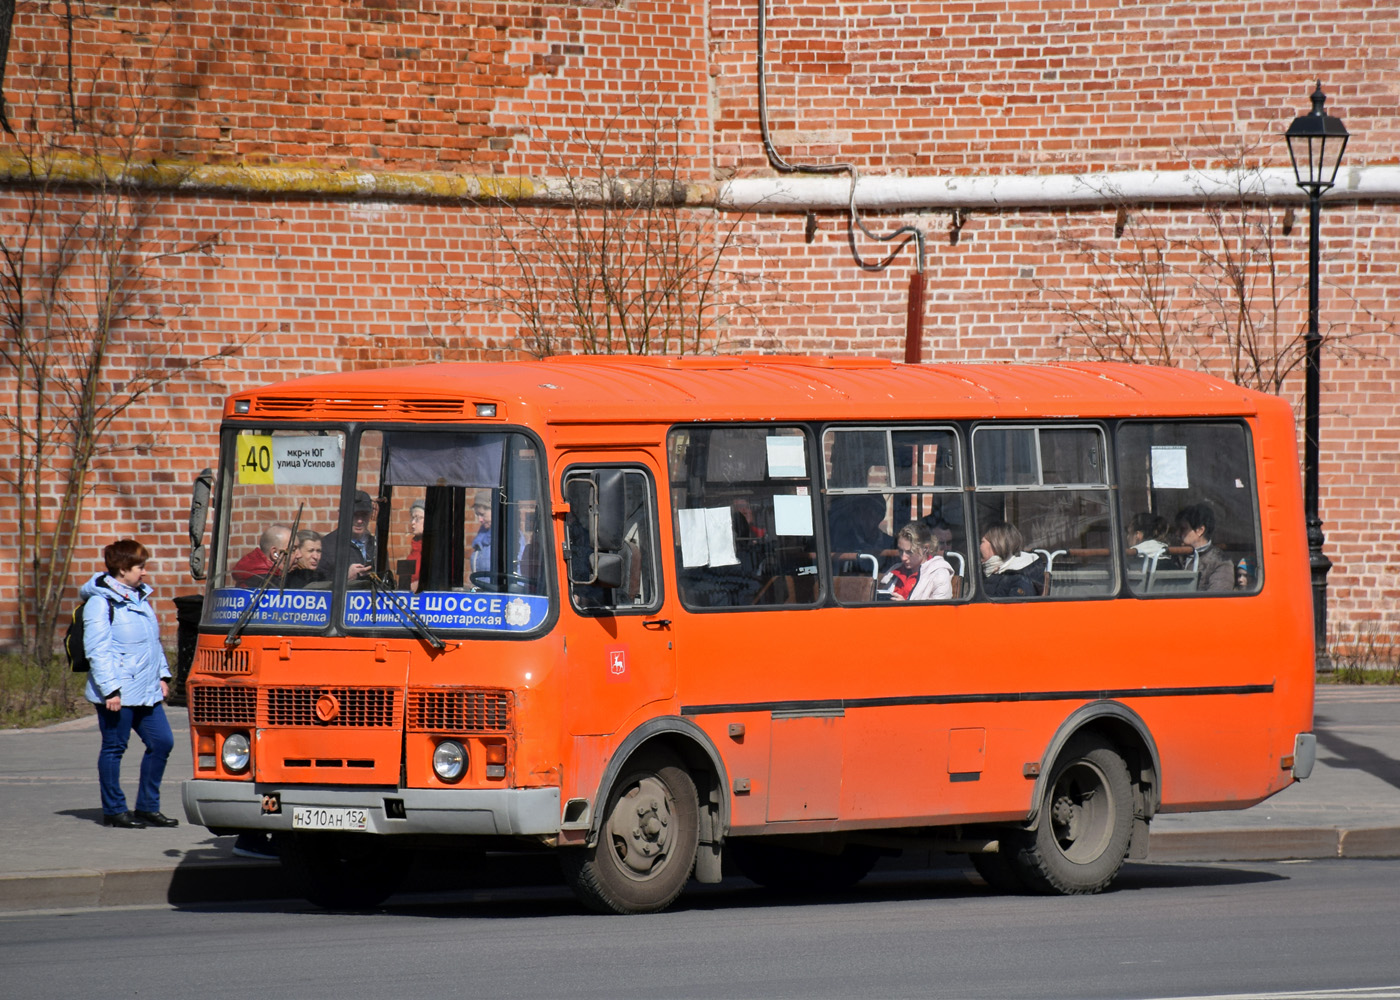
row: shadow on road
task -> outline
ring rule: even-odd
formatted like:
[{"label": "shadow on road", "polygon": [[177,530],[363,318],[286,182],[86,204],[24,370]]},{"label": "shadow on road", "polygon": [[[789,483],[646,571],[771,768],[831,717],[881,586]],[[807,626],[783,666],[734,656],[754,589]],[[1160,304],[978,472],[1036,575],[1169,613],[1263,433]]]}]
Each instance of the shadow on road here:
[{"label": "shadow on road", "polygon": [[1316,714],[1314,727],[1319,745],[1338,759],[1327,761],[1328,766],[1361,771],[1383,780],[1393,787],[1400,788],[1400,762],[1373,748],[1350,741],[1327,729],[1328,718]]},{"label": "shadow on road", "polygon": [[[988,888],[970,867],[951,861],[947,867],[915,872],[879,871],[850,890],[806,893],[782,892],[763,888],[740,876],[728,877],[718,885],[691,884],[667,912],[676,913],[862,905],[928,901],[947,902],[1003,899],[1003,895]],[[517,875],[529,873],[525,881],[509,884],[507,879],[494,878],[491,886],[441,888],[431,891],[403,892],[377,908],[357,915],[444,919],[517,920],[590,915],[545,864],[534,869],[516,870]],[[1127,864],[1109,895],[1157,890],[1244,885],[1288,880],[1285,873],[1224,865]],[[258,902],[202,903],[186,908],[200,910],[321,914],[326,911],[300,900],[270,899]],[[1023,899],[1054,904],[1056,897],[1027,897]]]},{"label": "shadow on road", "polygon": [[73,809],[58,810],[53,814],[59,816],[64,816],[89,821],[101,825],[103,818],[103,813],[100,807],[95,808]]}]

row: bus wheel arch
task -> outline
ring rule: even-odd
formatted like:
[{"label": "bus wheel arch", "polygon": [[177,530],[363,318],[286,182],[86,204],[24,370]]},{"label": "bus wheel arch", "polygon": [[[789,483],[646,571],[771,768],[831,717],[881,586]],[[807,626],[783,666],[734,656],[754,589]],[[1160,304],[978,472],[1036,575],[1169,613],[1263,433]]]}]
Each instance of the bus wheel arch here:
[{"label": "bus wheel arch", "polygon": [[[1051,739],[1041,760],[1026,826],[1030,830],[1036,829],[1040,821],[1041,804],[1045,801],[1046,786],[1057,763],[1072,740],[1083,734],[1094,734],[1111,745],[1127,765],[1133,789],[1134,816],[1145,825],[1155,814],[1160,804],[1161,761],[1157,746],[1149,728],[1137,712],[1117,701],[1102,700],[1082,706],[1065,719]],[[1135,831],[1134,850],[1138,848]]]},{"label": "bus wheel arch", "polygon": [[[719,882],[720,848],[728,823],[728,801],[722,793],[727,786],[722,761],[700,728],[681,718],[652,719],[624,740],[608,764],[595,797],[586,847],[563,850],[560,859],[574,891],[591,909],[619,913],[651,912],[666,908],[694,874],[700,881]],[[665,854],[664,863],[654,873],[648,870],[648,853]],[[629,841],[642,845],[643,855],[632,864],[626,846]]]},{"label": "bus wheel arch", "polygon": [[1067,719],[1049,745],[1036,785],[1028,824],[1005,837],[1006,866],[1028,890],[1045,893],[1074,894],[1099,892],[1113,882],[1126,857],[1146,855],[1147,822],[1157,805],[1160,760],[1149,730],[1136,712],[1114,701],[1101,701],[1081,708]]}]

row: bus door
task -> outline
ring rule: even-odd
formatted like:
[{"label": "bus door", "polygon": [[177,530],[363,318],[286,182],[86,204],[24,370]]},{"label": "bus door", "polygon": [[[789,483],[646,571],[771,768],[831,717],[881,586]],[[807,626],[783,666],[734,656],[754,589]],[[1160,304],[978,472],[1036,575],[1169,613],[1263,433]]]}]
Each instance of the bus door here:
[{"label": "bus door", "polygon": [[676,683],[672,628],[664,607],[658,556],[656,474],[645,461],[605,463],[592,453],[584,463],[565,457],[561,463],[565,501],[563,540],[567,608],[563,613],[568,670],[564,715],[569,732],[577,737],[612,734],[641,706],[674,698]]}]

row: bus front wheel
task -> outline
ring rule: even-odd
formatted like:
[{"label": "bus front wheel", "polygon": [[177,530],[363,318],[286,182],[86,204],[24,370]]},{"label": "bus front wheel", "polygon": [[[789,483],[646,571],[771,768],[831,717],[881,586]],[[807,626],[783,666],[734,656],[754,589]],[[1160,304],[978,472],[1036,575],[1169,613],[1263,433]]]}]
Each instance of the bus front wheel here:
[{"label": "bus front wheel", "polygon": [[664,909],[681,893],[694,868],[699,836],[697,792],[693,780],[679,761],[669,754],[658,752],[634,759],[626,765],[609,796],[595,847],[563,851],[560,859],[573,890],[583,903],[597,912],[627,914],[655,912]]},{"label": "bus front wheel", "polygon": [[1118,873],[1129,849],[1133,823],[1132,787],[1127,765],[1112,746],[1097,736],[1086,734],[1072,739],[1057,761],[1042,802],[1036,831],[1023,832],[1012,858],[1018,875],[1029,890],[1052,894],[1091,894],[1107,889]]}]

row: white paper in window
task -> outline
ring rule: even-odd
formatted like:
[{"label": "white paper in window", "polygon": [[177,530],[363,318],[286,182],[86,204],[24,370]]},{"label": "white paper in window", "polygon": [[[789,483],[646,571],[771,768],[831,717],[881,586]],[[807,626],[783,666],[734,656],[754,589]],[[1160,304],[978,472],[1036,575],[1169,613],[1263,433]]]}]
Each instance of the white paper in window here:
[{"label": "white paper in window", "polygon": [[1189,489],[1187,465],[1187,448],[1183,446],[1153,446],[1151,452],[1152,487],[1160,489]]},{"label": "white paper in window", "polygon": [[806,477],[807,473],[805,462],[805,439],[800,436],[768,436],[766,440],[767,448],[768,474],[770,478],[783,478]]},{"label": "white paper in window", "polygon": [[709,555],[706,527],[706,511],[702,509],[681,509],[678,514],[683,566],[688,568],[699,567],[708,565]]},{"label": "white paper in window", "polygon": [[728,506],[705,509],[705,523],[710,567],[717,567],[735,565],[740,560],[736,557],[733,524],[733,514]]},{"label": "white paper in window", "polygon": [[813,532],[812,507],[810,497],[804,496],[777,495],[773,496],[775,531],[778,536],[811,536]]}]

